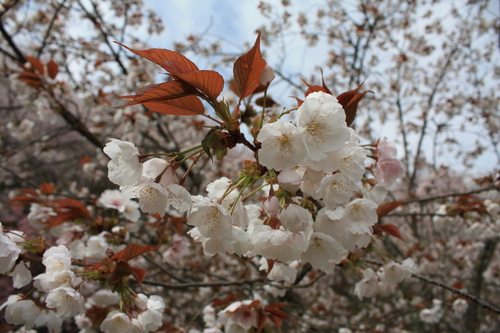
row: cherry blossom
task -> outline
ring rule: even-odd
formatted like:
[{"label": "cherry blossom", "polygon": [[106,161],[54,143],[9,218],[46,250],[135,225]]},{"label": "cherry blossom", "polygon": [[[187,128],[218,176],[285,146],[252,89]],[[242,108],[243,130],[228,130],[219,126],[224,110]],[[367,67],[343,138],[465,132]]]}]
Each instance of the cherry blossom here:
[{"label": "cherry blossom", "polygon": [[141,177],[141,173],[142,165],[139,161],[139,151],[132,142],[117,140],[119,139],[111,139],[111,141],[107,143],[103,150],[111,159],[108,163],[108,178],[114,183],[121,186],[132,185],[136,183]]},{"label": "cherry blossom", "polygon": [[47,307],[53,309],[55,308],[57,316],[65,318],[69,318],[79,314],[83,313],[84,298],[79,292],[72,288],[66,287],[59,287],[52,290],[47,294],[46,303]]},{"label": "cherry blossom", "polygon": [[314,161],[320,161],[326,157],[326,153],[343,148],[346,144],[349,137],[349,132],[345,120],[345,114],[342,107],[332,95],[321,92],[313,92],[307,96],[304,102],[297,111],[297,127],[304,136],[304,140],[307,148],[308,158]]},{"label": "cherry blossom", "polygon": [[218,204],[213,202],[209,198],[198,197],[194,202],[193,208],[189,215],[188,224],[196,226],[203,237],[212,238],[227,238],[232,234],[231,221],[231,216],[227,210],[227,209]]},{"label": "cherry blossom", "polygon": [[30,299],[23,299],[17,295],[10,295],[5,303],[0,306],[0,310],[5,309],[5,318],[7,322],[13,325],[25,325],[27,329],[31,329],[34,325],[36,319],[41,309]]},{"label": "cherry blossom", "polygon": [[12,269],[21,251],[21,249],[9,238],[4,234],[3,227],[0,222],[0,273],[4,273]]},{"label": "cherry blossom", "polygon": [[310,263],[315,268],[323,268],[330,260],[336,263],[340,263],[340,262],[347,253],[340,243],[338,243],[335,239],[325,234],[316,232],[311,235],[309,241],[309,245],[306,251],[302,255],[302,259]]},{"label": "cherry blossom", "polygon": [[258,153],[259,161],[262,165],[277,170],[290,169],[295,167],[303,162],[305,158],[307,150],[303,140],[302,135],[294,125],[281,120],[274,121],[276,122],[266,124],[261,130],[256,139],[262,143],[262,146]]}]

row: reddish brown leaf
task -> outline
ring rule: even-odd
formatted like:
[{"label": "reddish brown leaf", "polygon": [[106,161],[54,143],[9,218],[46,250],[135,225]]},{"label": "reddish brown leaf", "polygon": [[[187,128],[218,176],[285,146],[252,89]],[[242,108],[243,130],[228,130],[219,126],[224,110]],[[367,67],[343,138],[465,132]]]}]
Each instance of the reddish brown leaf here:
[{"label": "reddish brown leaf", "polygon": [[269,318],[278,329],[279,330],[281,331],[282,321],[283,323],[283,318],[278,316],[272,315],[270,315]]},{"label": "reddish brown leaf", "polygon": [[323,86],[313,85],[311,85],[308,83],[303,79],[301,80],[308,86],[308,90],[305,93],[306,98],[310,93],[317,92],[324,92],[330,94],[331,94],[330,90],[323,84]]},{"label": "reddish brown leaf", "polygon": [[258,314],[257,321],[257,326],[258,332],[261,332],[268,317],[266,313],[263,311],[258,311],[257,314]]},{"label": "reddish brown leaf", "polygon": [[392,211],[403,204],[406,200],[401,200],[403,201],[400,201],[384,203],[378,206],[377,211],[377,215],[379,219],[385,216]]},{"label": "reddish brown leaf", "polygon": [[110,283],[118,283],[122,281],[122,279],[130,275],[134,275],[134,271],[133,269],[128,263],[123,261],[119,261],[116,266],[113,272],[114,273],[109,274],[107,278]]},{"label": "reddish brown leaf", "polygon": [[268,266],[267,273],[268,274],[270,273],[274,265],[277,260],[275,259],[266,259],[267,261]]},{"label": "reddish brown leaf", "polygon": [[22,193],[29,194],[30,194],[34,196],[38,197],[39,195],[37,191],[33,189],[23,189],[19,191]]},{"label": "reddish brown leaf", "polygon": [[224,85],[224,80],[220,74],[214,71],[204,70],[186,74],[173,73],[177,79],[185,82],[191,85],[210,98],[214,100],[219,96],[223,89]]},{"label": "reddish brown leaf", "polygon": [[304,100],[302,100],[296,97],[292,97],[295,98],[298,104],[297,107],[300,107],[304,102]]},{"label": "reddish brown leaf", "polygon": [[31,64],[32,68],[36,70],[39,74],[43,75],[45,72],[44,66],[41,61],[36,58],[29,56],[25,56],[26,60]]},{"label": "reddish brown leaf", "polygon": [[48,75],[51,79],[55,79],[58,73],[58,67],[57,63],[56,63],[52,60],[50,60],[47,64],[47,69]]},{"label": "reddish brown leaf", "polygon": [[455,283],[451,286],[454,288],[459,289],[463,289],[464,285],[463,282],[460,281]]},{"label": "reddish brown leaf", "polygon": [[246,306],[249,308],[253,308],[251,307],[255,308],[260,306],[260,300],[255,300],[253,301],[249,304]]},{"label": "reddish brown leaf", "polygon": [[286,313],[279,309],[275,307],[269,307],[269,306],[265,308],[265,311],[273,314],[273,315],[288,319],[291,319]]},{"label": "reddish brown leaf", "polygon": [[362,93],[358,93],[359,89],[364,85],[364,81],[359,87],[353,90],[345,92],[338,96],[337,95],[337,99],[344,109],[346,116],[346,122],[349,127],[352,124],[355,118],[357,110],[357,106],[362,97],[367,93],[374,93],[371,91],[366,91]]},{"label": "reddish brown leaf", "polygon": [[290,304],[284,303],[271,303],[266,306],[266,310],[268,308],[278,308],[278,309],[289,305]]},{"label": "reddish brown leaf", "polygon": [[54,186],[52,184],[46,183],[44,183],[39,186],[40,190],[43,194],[48,195],[52,194],[54,191]]},{"label": "reddish brown leaf", "polygon": [[77,219],[76,215],[70,212],[62,212],[55,216],[53,216],[46,220],[44,224],[45,224],[44,231],[62,224],[66,222],[72,221]]},{"label": "reddish brown leaf", "polygon": [[254,45],[246,54],[239,57],[236,61],[233,68],[233,73],[234,79],[238,88],[237,91],[238,91],[237,95],[242,99],[253,93],[260,85],[260,76],[263,69],[266,65],[265,61],[262,57],[260,50],[260,31]]},{"label": "reddish brown leaf", "polygon": [[134,276],[139,284],[141,284],[144,279],[145,278],[147,274],[146,270],[145,270],[141,268],[136,267],[132,267],[133,273]]},{"label": "reddish brown leaf", "polygon": [[172,217],[169,221],[174,227],[176,231],[178,234],[182,234],[183,231],[186,224],[187,220],[186,218],[176,217]]},{"label": "reddish brown leaf", "polygon": [[77,200],[69,198],[65,198],[56,201],[56,204],[63,209],[66,209],[70,211],[78,217],[83,218],[92,218],[92,216],[84,204]]},{"label": "reddish brown leaf", "polygon": [[326,85],[324,79],[324,77],[322,69],[321,69],[322,85],[322,86],[326,91],[328,93],[333,95],[330,90]]},{"label": "reddish brown leaf", "polygon": [[125,105],[129,106],[138,104],[142,104],[152,111],[172,115],[198,115],[204,113],[204,107],[202,102],[197,97],[192,95],[197,94],[197,91],[191,86],[183,82],[177,81],[171,81],[160,84],[147,86],[143,88],[134,96],[123,96],[120,98],[134,99]]},{"label": "reddish brown leaf", "polygon": [[27,205],[27,204],[36,203],[40,202],[41,201],[37,197],[26,195],[21,195],[10,199],[6,202],[12,204],[13,207]]},{"label": "reddish brown leaf", "polygon": [[235,81],[234,80],[230,80],[232,81],[229,81],[229,87],[231,91],[237,95],[239,95],[239,92],[238,87]]},{"label": "reddish brown leaf", "polygon": [[404,241],[404,240],[400,232],[398,227],[392,224],[376,224],[378,225],[374,225],[373,228],[376,229],[380,230],[392,236],[400,239]]},{"label": "reddish brown leaf", "polygon": [[98,268],[104,264],[109,262],[109,259],[107,258],[99,258],[91,257],[87,257],[83,259],[83,261],[85,272],[88,272],[94,270]]},{"label": "reddish brown leaf", "polygon": [[176,52],[168,50],[162,49],[152,49],[144,50],[140,51],[134,50],[120,43],[114,42],[124,47],[128,50],[159,65],[168,71],[171,66],[175,60],[175,67],[178,72],[182,74],[186,74],[194,72],[199,70],[197,66],[194,63],[184,56]]},{"label": "reddish brown leaf", "polygon": [[84,204],[76,200],[69,198],[64,198],[66,199],[61,199],[54,202],[55,209],[57,214],[56,216],[52,216],[45,222],[46,226],[43,228],[46,230],[54,227],[66,222],[78,220],[93,220],[92,216]]},{"label": "reddish brown leaf", "polygon": [[128,262],[128,261],[137,257],[145,253],[153,251],[157,249],[160,245],[161,244],[159,244],[155,246],[144,245],[130,244],[126,246],[126,248],[115,254],[111,259],[111,260],[122,261]]},{"label": "reddish brown leaf", "polygon": [[24,82],[30,86],[37,89],[41,87],[43,83],[40,78],[36,73],[28,71],[24,71],[16,78],[19,80]]}]

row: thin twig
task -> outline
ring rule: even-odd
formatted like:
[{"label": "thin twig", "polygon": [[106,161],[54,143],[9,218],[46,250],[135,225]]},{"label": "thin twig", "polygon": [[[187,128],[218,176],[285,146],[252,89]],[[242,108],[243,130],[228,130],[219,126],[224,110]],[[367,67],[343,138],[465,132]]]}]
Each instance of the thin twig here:
[{"label": "thin twig", "polygon": [[37,58],[41,58],[40,57],[43,52],[43,51],[47,44],[47,41],[49,37],[51,31],[56,18],[59,12],[62,8],[67,0],[63,0],[60,4],[56,9],[53,15],[46,32],[39,50],[37,54]]},{"label": "thin twig", "polygon": [[143,284],[155,285],[156,286],[161,286],[168,289],[183,289],[196,288],[213,287],[236,286],[247,285],[262,284],[266,281],[263,279],[256,279],[254,280],[231,281],[227,282],[213,282],[193,283],[173,284],[161,282],[157,281],[147,280],[142,281]]},{"label": "thin twig", "polygon": [[485,188],[466,192],[453,193],[425,198],[417,198],[408,200],[403,203],[403,205],[407,205],[413,203],[421,203],[425,202],[432,201],[449,198],[452,197],[464,196],[474,194],[485,192],[493,190],[500,190],[500,187],[496,186],[493,186]]},{"label": "thin twig", "polygon": [[489,304],[475,296],[461,290],[449,286],[436,280],[422,276],[418,274],[412,274],[412,277],[416,278],[422,281],[435,285],[452,292],[465,298],[479,305],[485,309],[489,310],[497,314],[500,314],[500,308],[496,306]]}]

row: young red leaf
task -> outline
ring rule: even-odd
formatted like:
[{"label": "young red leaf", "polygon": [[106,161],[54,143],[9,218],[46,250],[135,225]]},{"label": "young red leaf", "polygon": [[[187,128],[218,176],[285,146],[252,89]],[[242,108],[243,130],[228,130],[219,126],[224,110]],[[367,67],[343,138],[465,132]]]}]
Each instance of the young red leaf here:
[{"label": "young red leaf", "polygon": [[43,229],[46,230],[57,226],[62,224],[66,222],[73,221],[77,219],[78,219],[78,215],[74,214],[71,212],[61,212],[56,215],[57,216],[52,216],[44,222],[45,226]]},{"label": "young red leaf", "polygon": [[103,265],[109,262],[109,259],[107,258],[99,258],[91,257],[87,257],[83,259],[83,261],[85,272],[93,271],[93,270],[97,269]]},{"label": "young red leaf", "polygon": [[33,196],[38,197],[39,195],[37,191],[38,190],[32,189],[23,189],[19,191],[22,193],[29,194]]},{"label": "young red leaf", "polygon": [[260,50],[260,32],[253,47],[245,54],[239,57],[236,61],[233,68],[233,73],[234,79],[238,88],[238,94],[241,100],[253,93],[260,85],[260,76],[262,71],[266,65],[265,61],[262,57]]},{"label": "young red leaf", "polygon": [[308,90],[305,93],[306,98],[310,93],[317,92],[324,92],[330,94],[331,94],[330,90],[324,85],[324,81],[323,84],[323,86],[313,85],[311,85],[308,83],[303,79],[301,80],[308,86]]},{"label": "young red leaf", "polygon": [[155,246],[144,245],[130,244],[126,246],[126,248],[115,254],[111,259],[111,260],[122,261],[128,262],[128,261],[137,257],[145,253],[153,251],[157,249],[160,245],[161,244],[159,244]]},{"label": "young red leaf", "polygon": [[26,195],[21,195],[10,199],[6,202],[12,204],[13,207],[17,206],[21,206],[33,203],[37,203],[41,201],[37,197]]},{"label": "young red leaf", "polygon": [[85,205],[79,201],[74,199],[69,198],[65,198],[63,199],[57,200],[55,203],[61,208],[65,210],[71,211],[76,217],[81,218],[87,218],[92,219],[92,216]]},{"label": "young red leaf", "polygon": [[41,61],[36,58],[29,56],[25,56],[26,60],[31,64],[32,68],[36,70],[39,74],[43,75],[45,72],[44,66],[43,65]]},{"label": "young red leaf", "polygon": [[194,87],[183,82],[177,81],[170,81],[160,84],[150,85],[143,88],[134,96],[122,96],[121,98],[133,99],[125,105],[128,106],[142,104],[152,111],[172,115],[194,115],[203,114],[205,109],[202,102],[197,97],[191,95],[198,94]]},{"label": "young red leaf", "polygon": [[400,201],[384,203],[378,206],[377,211],[377,215],[379,219],[385,216],[392,211],[403,204],[406,200],[401,200],[403,201]]},{"label": "young red leaf", "polygon": [[147,274],[147,271],[141,268],[136,267],[132,267],[133,273],[133,275],[139,284],[143,283],[142,282],[145,278]]},{"label": "young red leaf", "polygon": [[291,318],[284,312],[276,307],[267,306],[264,310],[265,311],[279,317],[284,318],[291,320]]},{"label": "young red leaf", "polygon": [[36,73],[28,71],[24,71],[16,78],[19,80],[24,82],[31,87],[36,89],[40,88],[43,84],[43,83],[40,78]]},{"label": "young red leaf", "polygon": [[283,323],[283,318],[275,315],[270,315],[269,318],[278,329],[280,331],[281,331],[282,321]]},{"label": "young red leaf", "polygon": [[123,261],[119,261],[116,266],[113,272],[114,273],[109,274],[107,278],[110,283],[118,283],[122,281],[122,279],[130,275],[134,275],[134,271],[133,269],[128,263]]},{"label": "young red leaf", "polygon": [[178,80],[185,82],[191,85],[210,98],[214,100],[219,96],[223,89],[224,85],[224,80],[222,76],[218,73],[214,71],[202,70],[203,71],[192,72],[194,73],[183,74],[171,72]]},{"label": "young red leaf", "polygon": [[48,75],[51,79],[55,79],[58,73],[58,67],[57,63],[56,63],[52,60],[50,60],[47,64],[47,69]]},{"label": "young red leaf", "polygon": [[378,225],[374,225],[373,228],[378,231],[382,231],[392,236],[400,239],[404,241],[404,239],[401,234],[398,227],[392,224],[376,224]]},{"label": "young red leaf", "polygon": [[263,311],[261,310],[257,312],[257,326],[258,332],[261,332],[268,317],[266,313]]},{"label": "young red leaf", "polygon": [[284,303],[271,303],[266,306],[266,310],[268,308],[278,308],[278,309],[289,305],[290,304]]},{"label": "young red leaf", "polygon": [[345,92],[338,96],[337,95],[337,99],[344,109],[346,116],[346,122],[349,127],[352,124],[355,118],[357,110],[357,106],[362,97],[367,93],[374,93],[371,91],[366,91],[362,93],[358,93],[359,89],[364,85],[364,81],[359,87],[353,90]]},{"label": "young red leaf", "polygon": [[175,66],[179,73],[184,74],[191,73],[199,70],[197,66],[194,63],[184,56],[176,52],[168,50],[162,49],[152,49],[144,50],[140,51],[134,50],[120,43],[114,42],[124,47],[128,50],[159,65],[168,71],[170,66],[172,66],[172,60],[177,60],[176,64]]}]

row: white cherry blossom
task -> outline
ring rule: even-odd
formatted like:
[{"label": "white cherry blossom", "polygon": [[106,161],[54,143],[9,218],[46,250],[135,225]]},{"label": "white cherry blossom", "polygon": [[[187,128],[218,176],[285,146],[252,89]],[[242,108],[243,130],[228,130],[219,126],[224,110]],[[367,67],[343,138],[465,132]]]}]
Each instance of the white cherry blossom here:
[{"label": "white cherry blossom", "polygon": [[3,233],[3,227],[0,222],[0,273],[4,273],[12,269],[21,251],[21,249],[8,237]]},{"label": "white cherry blossom", "polygon": [[23,299],[18,295],[10,295],[5,303],[0,306],[0,311],[5,307],[5,318],[7,322],[13,325],[22,325],[24,324],[27,329],[31,329],[34,325],[36,319],[41,309],[30,299]]},{"label": "white cherry blossom", "polygon": [[358,187],[352,178],[342,173],[338,173],[336,174],[330,175],[323,178],[321,182],[321,186],[319,190],[327,208],[332,210],[340,204],[346,203],[352,196],[354,192]]},{"label": "white cherry blossom", "polygon": [[124,195],[121,191],[109,189],[104,191],[101,195],[98,200],[98,204],[104,207],[118,210],[121,213],[128,219],[133,222],[137,222],[140,216],[139,205],[136,201],[130,200],[130,198]]},{"label": "white cherry blossom", "polygon": [[254,227],[253,232],[250,237],[250,240],[254,247],[252,251],[252,255],[260,255],[266,258],[279,260],[285,263],[300,259],[301,254],[307,249],[308,243],[303,233],[292,233],[288,231],[279,229],[273,229],[267,225],[259,225]]},{"label": "white cherry blossom", "polygon": [[230,238],[232,231],[232,221],[231,216],[227,210],[227,209],[216,203],[211,201],[210,199],[201,197],[196,200],[187,222],[189,225],[196,226],[203,237],[210,238]]},{"label": "white cherry blossom", "polygon": [[172,168],[167,168],[168,164],[164,159],[154,158],[145,162],[143,167],[142,176],[138,182],[131,186],[121,188],[125,196],[131,196],[139,199],[140,210],[145,213],[165,215],[168,206],[172,206],[182,212],[187,211],[191,205],[190,195],[185,188],[175,183],[178,180]]},{"label": "white cherry blossom", "polygon": [[32,275],[29,269],[28,270],[29,262],[27,263],[21,261],[21,262],[16,265],[13,271],[9,275],[13,277],[13,284],[14,288],[21,288],[27,285],[33,280]]},{"label": "white cherry blossom", "polygon": [[78,314],[83,313],[84,307],[84,298],[79,292],[72,288],[64,287],[59,287],[49,292],[46,299],[46,303],[47,307],[53,309],[55,308],[57,316],[65,318],[70,318]]},{"label": "white cherry blossom", "polygon": [[309,241],[309,245],[306,251],[302,255],[302,260],[309,262],[315,268],[324,268],[327,263],[331,260],[338,264],[344,258],[347,253],[343,248],[341,244],[331,237],[325,234],[316,232],[311,235]]},{"label": "white cherry blossom", "polygon": [[291,203],[286,206],[279,212],[278,217],[282,224],[285,229],[294,233],[297,233],[305,230],[308,226],[312,224],[312,217],[310,212],[297,204]]},{"label": "white cherry blossom", "polygon": [[342,107],[338,102],[336,98],[329,94],[322,92],[313,92],[307,96],[304,102],[297,110],[297,127],[304,136],[304,140],[307,148],[308,158],[314,161],[320,161],[326,157],[326,153],[343,148],[346,144],[349,138],[349,132],[345,120],[345,113]]},{"label": "white cherry blossom", "polygon": [[379,290],[379,281],[377,276],[372,268],[368,268],[363,271],[363,279],[357,283],[356,282],[355,289],[355,293],[361,301],[365,297],[369,298],[378,294]]},{"label": "white cherry blossom", "polygon": [[110,181],[120,186],[133,185],[141,178],[141,172],[142,166],[139,160],[139,151],[132,142],[117,140],[119,139],[111,139],[103,149],[104,153],[112,159],[108,163],[108,177]]},{"label": "white cherry blossom", "polygon": [[70,270],[71,266],[71,254],[67,247],[63,245],[58,246],[49,248],[44,252],[42,262],[46,268],[46,273],[58,272]]},{"label": "white cherry blossom", "polygon": [[266,167],[278,170],[291,169],[304,162],[307,152],[307,150],[303,140],[303,136],[295,126],[282,120],[278,120],[274,122],[266,124],[261,130],[256,139],[263,144],[258,152],[259,162]]},{"label": "white cherry blossom", "polygon": [[103,321],[100,326],[101,331],[108,333],[126,333],[131,332],[132,328],[132,324],[128,316],[121,312],[116,310],[108,313],[106,317]]}]

